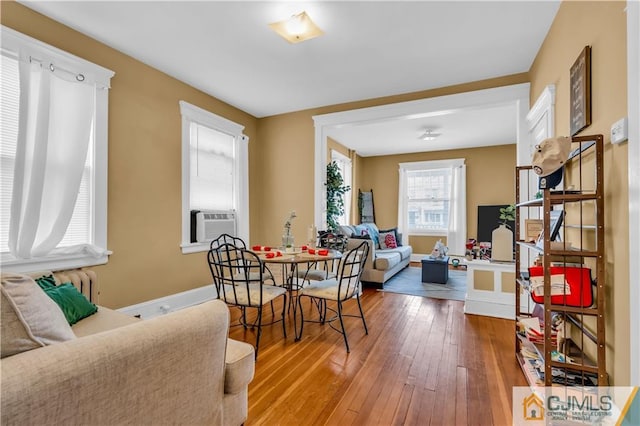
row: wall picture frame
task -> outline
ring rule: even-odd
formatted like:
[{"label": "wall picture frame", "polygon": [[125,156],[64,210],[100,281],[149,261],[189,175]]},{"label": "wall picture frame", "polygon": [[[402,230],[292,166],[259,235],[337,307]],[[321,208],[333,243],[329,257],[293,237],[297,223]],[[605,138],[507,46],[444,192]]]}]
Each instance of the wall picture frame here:
[{"label": "wall picture frame", "polygon": [[591,113],[591,46],[585,46],[585,47],[574,62],[570,69],[570,127],[571,137],[575,135],[590,125],[592,120]]}]

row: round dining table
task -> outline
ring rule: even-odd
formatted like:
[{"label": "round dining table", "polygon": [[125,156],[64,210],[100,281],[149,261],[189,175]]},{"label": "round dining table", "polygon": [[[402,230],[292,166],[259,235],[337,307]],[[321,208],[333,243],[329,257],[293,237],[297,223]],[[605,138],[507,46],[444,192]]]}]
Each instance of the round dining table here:
[{"label": "round dining table", "polygon": [[[252,249],[258,256],[262,260],[265,265],[280,265],[282,273],[282,281],[275,284],[285,286],[289,294],[289,302],[288,313],[293,306],[294,330],[296,329],[297,311],[297,292],[309,279],[307,276],[312,269],[322,263],[324,263],[323,268],[328,274],[331,268],[330,263],[339,259],[343,256],[340,251],[333,249],[316,248],[306,247],[299,247],[287,250],[265,246],[253,246]],[[301,270],[301,265],[306,265],[305,273],[299,274]]]}]

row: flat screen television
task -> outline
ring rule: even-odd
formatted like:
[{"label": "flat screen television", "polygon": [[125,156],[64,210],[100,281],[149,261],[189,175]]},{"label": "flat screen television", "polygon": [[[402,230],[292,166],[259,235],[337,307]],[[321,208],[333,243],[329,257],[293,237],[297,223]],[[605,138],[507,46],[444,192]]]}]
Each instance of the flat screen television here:
[{"label": "flat screen television", "polygon": [[[492,242],[492,232],[503,222],[499,219],[500,213],[500,209],[508,207],[508,205],[484,205],[482,206],[478,206],[477,238],[477,242]],[[515,229],[515,221],[507,221],[507,224],[513,232]],[[515,242],[515,231],[514,233],[514,244]]]}]

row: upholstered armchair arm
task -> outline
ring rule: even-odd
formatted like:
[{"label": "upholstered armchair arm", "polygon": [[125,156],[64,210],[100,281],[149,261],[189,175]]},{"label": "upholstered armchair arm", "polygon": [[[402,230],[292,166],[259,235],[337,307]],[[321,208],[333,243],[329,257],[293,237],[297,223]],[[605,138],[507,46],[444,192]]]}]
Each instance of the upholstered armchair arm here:
[{"label": "upholstered armchair arm", "polygon": [[[371,239],[365,239],[369,247],[369,252],[368,257],[364,266],[364,269],[374,269],[374,265],[375,255],[376,248]],[[347,246],[346,250],[350,250],[356,247],[362,243],[363,239],[355,238],[349,238],[347,242]]]},{"label": "upholstered armchair arm", "polygon": [[[25,352],[2,359],[1,415],[3,425],[9,419],[15,424],[232,424],[224,421],[223,402],[226,387],[225,362],[229,321],[228,307],[222,301],[214,300],[203,304],[151,319],[103,332]],[[237,372],[235,390],[253,376],[253,362],[248,372]]]}]

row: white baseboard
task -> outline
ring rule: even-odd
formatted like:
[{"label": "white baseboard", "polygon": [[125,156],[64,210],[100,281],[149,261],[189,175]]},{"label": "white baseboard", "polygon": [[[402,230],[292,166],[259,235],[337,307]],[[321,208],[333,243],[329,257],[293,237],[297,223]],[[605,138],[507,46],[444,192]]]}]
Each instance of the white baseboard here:
[{"label": "white baseboard", "polygon": [[137,316],[143,319],[148,319],[199,304],[216,298],[216,292],[213,284],[205,286],[183,292],[118,309],[118,311],[132,316]]},{"label": "white baseboard", "polygon": [[482,300],[474,300],[467,297],[465,301],[464,309],[464,313],[508,319],[515,319],[515,309],[513,304],[508,304],[492,303]]}]

